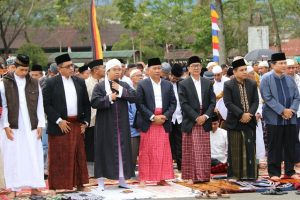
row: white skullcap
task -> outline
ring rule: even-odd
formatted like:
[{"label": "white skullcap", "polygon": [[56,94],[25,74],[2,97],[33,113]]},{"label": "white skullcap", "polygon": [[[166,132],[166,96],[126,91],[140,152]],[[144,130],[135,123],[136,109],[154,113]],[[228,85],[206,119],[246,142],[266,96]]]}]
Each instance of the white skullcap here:
[{"label": "white skullcap", "polygon": [[253,67],[251,66],[247,66],[247,73],[250,73],[254,71]]},{"label": "white skullcap", "polygon": [[219,65],[215,65],[217,66],[214,66],[212,70],[213,74],[217,74],[222,73],[222,69]]},{"label": "white skullcap", "polygon": [[15,63],[16,57],[15,56],[11,56],[7,58],[9,59],[6,60],[7,65],[14,65]]},{"label": "white skullcap", "polygon": [[142,72],[138,69],[135,69],[130,72],[130,77],[129,75],[130,79],[135,73],[140,72]]},{"label": "white skullcap", "polygon": [[111,68],[116,67],[116,66],[121,68],[122,66],[121,62],[117,59],[113,59],[109,60],[106,64],[105,73],[107,73]]},{"label": "white skullcap", "polygon": [[208,66],[206,67],[208,70],[212,67],[216,65],[218,65],[214,62],[210,62],[206,65]]},{"label": "white skullcap", "polygon": [[260,61],[258,65],[258,67],[269,67],[269,65],[267,61]]},{"label": "white skullcap", "polygon": [[295,61],[292,59],[287,59],[286,62],[287,62],[287,66],[295,65]]}]

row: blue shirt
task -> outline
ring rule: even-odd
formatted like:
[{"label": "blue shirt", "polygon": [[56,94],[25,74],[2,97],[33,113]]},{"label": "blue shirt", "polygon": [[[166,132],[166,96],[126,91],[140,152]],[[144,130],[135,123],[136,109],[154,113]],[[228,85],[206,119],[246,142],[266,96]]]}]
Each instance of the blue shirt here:
[{"label": "blue shirt", "polygon": [[130,123],[131,137],[135,137],[140,136],[140,134],[134,127],[133,129],[134,118],[135,120],[136,110],[137,110],[136,107],[135,103],[128,103],[129,120]]}]

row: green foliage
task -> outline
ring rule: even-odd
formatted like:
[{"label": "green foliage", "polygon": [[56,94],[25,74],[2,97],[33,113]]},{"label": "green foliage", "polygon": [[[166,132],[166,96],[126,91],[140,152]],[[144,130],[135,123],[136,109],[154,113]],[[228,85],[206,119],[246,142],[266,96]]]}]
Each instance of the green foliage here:
[{"label": "green foliage", "polygon": [[162,58],[163,60],[164,50],[163,48],[159,46],[155,46],[151,44],[147,44],[143,43],[140,39],[131,37],[129,34],[122,34],[120,39],[119,42],[115,43],[112,50],[116,50],[133,49],[133,45],[134,45],[134,49],[139,51],[142,52],[142,59],[143,61],[147,61],[149,58],[158,57]]},{"label": "green foliage", "polygon": [[205,54],[206,55],[211,55],[212,51],[212,40],[211,31],[212,33],[211,27],[210,10],[209,6],[203,6],[197,5],[193,10],[192,14],[193,18],[193,21],[192,21],[194,29],[193,30],[193,34],[195,37],[195,41],[192,46],[195,52],[201,52]]},{"label": "green foliage", "polygon": [[31,43],[27,43],[23,45],[18,49],[17,54],[24,54],[29,56],[30,60],[30,65],[37,64],[39,64],[43,66],[43,68],[45,68],[48,62],[47,56],[46,55],[42,49],[43,48],[41,48],[35,44]]},{"label": "green foliage", "polygon": [[[120,1],[117,4],[121,18],[121,20],[126,27],[131,29],[135,34],[135,41],[142,41],[143,45],[142,51],[146,56],[151,55],[155,55],[162,58],[164,54],[164,49],[167,43],[179,48],[185,48],[188,46],[187,41],[191,32],[191,17],[190,13],[192,9],[192,0],[146,0],[135,6],[132,0]],[[124,43],[120,40],[120,44]]]},{"label": "green foliage", "polygon": [[[191,1],[193,0],[144,0],[137,3],[133,0],[113,0],[111,4],[100,4],[96,7],[97,11],[97,17],[100,28],[105,28],[105,24],[113,22],[120,21],[123,26],[131,31],[132,35],[122,36],[119,42],[114,45],[113,49],[132,49],[132,39],[136,50],[143,51],[143,58],[156,55],[162,58],[164,54],[165,47],[170,44],[174,48],[180,49],[191,48],[196,52],[204,53],[206,57],[211,56],[212,52],[211,38],[210,3],[216,2],[212,0]],[[36,27],[47,26],[50,30],[60,25],[73,26],[78,30],[84,32],[89,30],[90,0],[0,0],[0,38],[7,54],[11,45],[19,34],[25,31],[27,27]],[[267,2],[259,3],[255,0],[228,0],[222,1],[224,16],[225,38],[227,51],[233,50],[243,56],[247,51],[247,32],[249,26],[264,25],[269,26],[270,36],[270,45],[274,45],[276,33],[273,28],[272,20]],[[273,5],[281,39],[285,39],[295,37],[300,37],[300,0],[268,0]],[[29,42],[32,35],[27,35]]]}]

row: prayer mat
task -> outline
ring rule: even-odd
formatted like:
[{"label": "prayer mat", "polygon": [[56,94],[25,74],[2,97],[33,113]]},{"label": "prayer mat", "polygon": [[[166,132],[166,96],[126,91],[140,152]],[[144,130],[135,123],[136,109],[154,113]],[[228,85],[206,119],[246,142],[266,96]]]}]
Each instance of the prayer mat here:
[{"label": "prayer mat", "polygon": [[192,185],[185,182],[179,183],[178,184],[191,188],[195,190],[206,191],[210,190],[208,191],[220,192],[222,188],[223,189],[225,190],[229,193],[241,193],[250,192],[254,192],[256,191],[251,188],[250,189],[245,187],[239,186],[226,180],[211,180],[210,182],[200,183],[194,184]]}]

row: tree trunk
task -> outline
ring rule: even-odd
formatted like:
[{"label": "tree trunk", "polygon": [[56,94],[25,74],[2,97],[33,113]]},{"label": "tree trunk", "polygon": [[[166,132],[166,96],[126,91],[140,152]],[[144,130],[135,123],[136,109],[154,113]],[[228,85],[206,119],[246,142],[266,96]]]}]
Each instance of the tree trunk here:
[{"label": "tree trunk", "polygon": [[222,1],[220,0],[215,0],[216,5],[216,9],[218,13],[219,16],[218,23],[220,29],[219,36],[219,49],[220,47],[219,54],[220,54],[219,59],[219,64],[223,64],[227,63],[227,52],[225,42],[225,36],[224,23],[223,10]]},{"label": "tree trunk", "polygon": [[277,49],[278,52],[282,52],[281,45],[281,40],[280,38],[278,26],[275,13],[274,10],[274,9],[270,1],[270,0],[268,2],[269,7],[272,20],[273,28],[273,29],[275,33],[276,40],[275,41],[275,45]]},{"label": "tree trunk", "polygon": [[253,14],[254,16],[253,7],[253,0],[249,0],[249,22],[250,26],[253,26],[254,22],[253,21]]},{"label": "tree trunk", "polygon": [[27,31],[27,27],[25,27],[24,31],[24,35],[27,43],[31,43],[31,41]]}]

